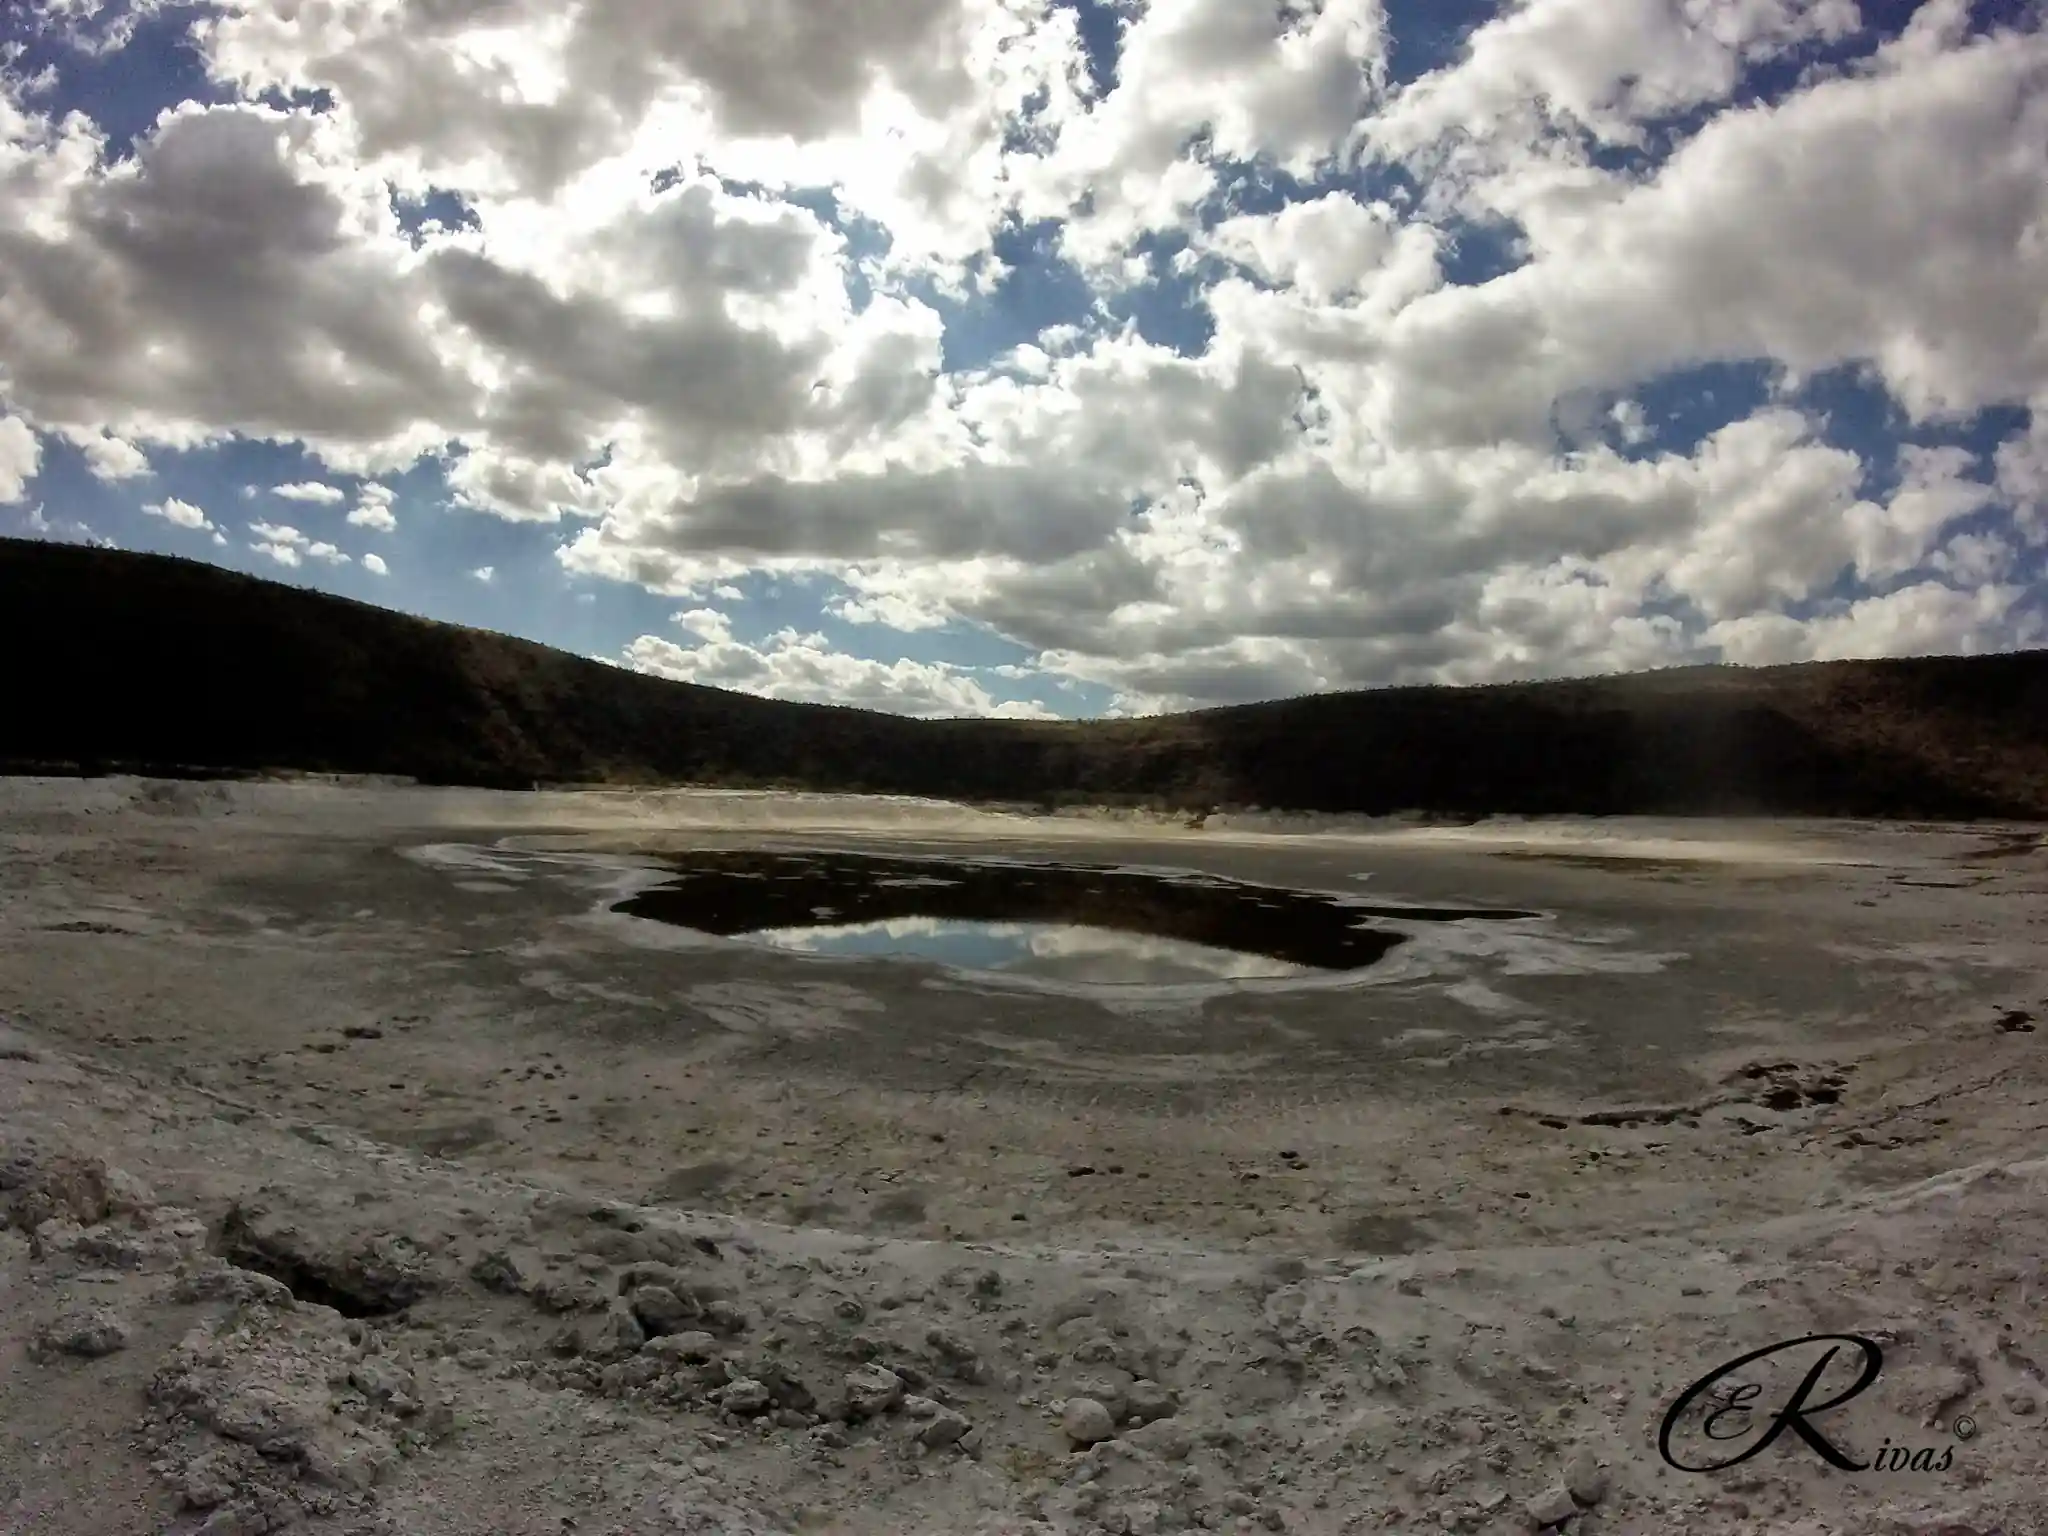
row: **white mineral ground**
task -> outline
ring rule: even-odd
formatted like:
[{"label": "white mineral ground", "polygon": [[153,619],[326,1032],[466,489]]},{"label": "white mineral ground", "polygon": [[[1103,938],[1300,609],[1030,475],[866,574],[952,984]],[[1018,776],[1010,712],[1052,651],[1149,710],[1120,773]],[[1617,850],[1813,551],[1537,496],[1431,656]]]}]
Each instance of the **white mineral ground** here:
[{"label": "white mineral ground", "polygon": [[[2038,828],[1771,821],[1487,821],[1467,826],[1272,816],[1000,815],[923,802],[685,791],[503,794],[340,783],[0,782],[0,1531],[55,1536],[452,1533],[1377,1531],[2034,1535],[2047,1532],[2048,854]],[[1175,868],[1372,899],[1532,909],[1526,921],[1404,924],[1411,940],[1357,979],[1144,993],[998,983],[927,964],[811,956],[698,937],[606,909],[660,874],[649,854],[702,846],[967,853]],[[1793,1431],[1726,1471],[1685,1472],[1659,1456],[1659,1425],[1688,1385],[1751,1350],[1817,1333],[1879,1341],[1878,1380],[1809,1422],[1865,1470],[1835,1469]],[[1729,1378],[1759,1385],[1753,1442],[1819,1353],[1810,1345]],[[1679,1461],[1723,1454],[1682,1416]],[[1834,1396],[1861,1355],[1849,1345],[1809,1404]]]}]

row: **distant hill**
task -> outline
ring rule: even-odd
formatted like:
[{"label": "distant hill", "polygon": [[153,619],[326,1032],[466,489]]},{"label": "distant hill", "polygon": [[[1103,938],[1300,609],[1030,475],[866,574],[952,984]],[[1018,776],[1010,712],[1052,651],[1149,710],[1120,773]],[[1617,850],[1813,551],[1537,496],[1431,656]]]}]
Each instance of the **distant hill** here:
[{"label": "distant hill", "polygon": [[1136,720],[1077,722],[925,721],[848,708],[775,701],[633,673],[518,639],[425,620],[172,557],[0,538],[0,638],[9,679],[0,706],[0,772],[214,772],[275,769],[404,775],[435,783],[522,787],[538,783],[700,783],[914,794],[1010,803],[1236,806],[1363,813],[1644,814],[1767,813],[1871,817],[2048,819],[2048,650],[1980,657],[1679,669],[1619,677],[1463,688],[1409,687],[1323,695]]}]

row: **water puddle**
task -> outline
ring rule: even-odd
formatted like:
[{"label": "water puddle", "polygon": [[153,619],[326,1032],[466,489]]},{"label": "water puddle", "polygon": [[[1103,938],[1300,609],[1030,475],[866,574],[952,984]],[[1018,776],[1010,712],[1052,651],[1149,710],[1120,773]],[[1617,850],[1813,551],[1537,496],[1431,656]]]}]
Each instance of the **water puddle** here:
[{"label": "water puddle", "polygon": [[821,955],[923,959],[953,968],[1099,985],[1290,979],[1365,969],[1407,940],[1407,933],[1372,925],[1379,918],[1403,923],[1522,919],[1537,915],[1519,910],[1375,904],[1351,897],[1244,883],[1185,871],[1147,871],[1123,866],[885,856],[832,852],[778,853],[747,850],[708,850],[659,858],[674,878],[617,904],[614,911],[772,948]]}]

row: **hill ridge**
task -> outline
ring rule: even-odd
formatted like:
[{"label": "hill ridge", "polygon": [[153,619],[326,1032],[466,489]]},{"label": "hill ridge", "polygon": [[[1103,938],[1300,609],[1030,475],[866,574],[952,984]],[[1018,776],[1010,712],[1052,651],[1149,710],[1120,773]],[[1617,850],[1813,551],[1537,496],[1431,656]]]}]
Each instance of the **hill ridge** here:
[{"label": "hill ridge", "polygon": [[2048,819],[2048,651],[1760,666],[1698,664],[1633,674],[1463,686],[1412,685],[1213,707],[1177,715],[1094,721],[915,719],[839,705],[774,700],[642,674],[522,639],[412,615],[175,556],[0,538],[0,640],[15,663],[0,726],[0,771],[91,771],[150,764],[182,773],[276,770],[397,775],[437,783],[523,788],[535,783],[698,783],[924,795],[974,801],[1235,806],[1373,814],[1788,814],[1867,817]]}]

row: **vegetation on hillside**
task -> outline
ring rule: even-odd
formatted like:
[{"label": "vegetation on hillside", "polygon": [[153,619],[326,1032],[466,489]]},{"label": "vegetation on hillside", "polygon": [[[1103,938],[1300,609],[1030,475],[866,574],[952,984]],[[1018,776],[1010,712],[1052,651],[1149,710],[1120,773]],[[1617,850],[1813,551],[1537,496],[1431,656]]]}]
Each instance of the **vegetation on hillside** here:
[{"label": "vegetation on hillside", "polygon": [[2048,653],[1679,669],[1619,677],[1463,688],[1409,687],[1338,693],[1126,721],[918,720],[849,708],[776,701],[637,674],[519,639],[448,625],[173,557],[0,539],[0,633],[11,679],[0,715],[0,768],[9,771],[313,771],[402,775],[436,783],[523,787],[539,783],[704,783],[912,794],[1009,803],[1234,806],[1363,813],[1767,813],[1860,816],[2048,818]]}]

